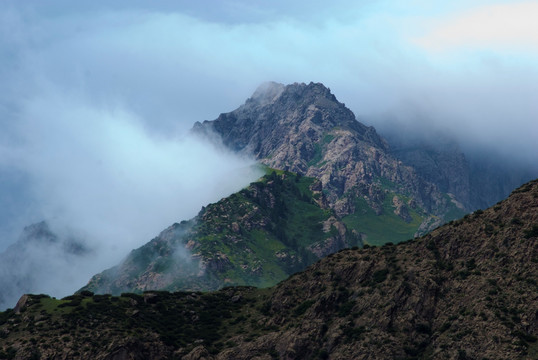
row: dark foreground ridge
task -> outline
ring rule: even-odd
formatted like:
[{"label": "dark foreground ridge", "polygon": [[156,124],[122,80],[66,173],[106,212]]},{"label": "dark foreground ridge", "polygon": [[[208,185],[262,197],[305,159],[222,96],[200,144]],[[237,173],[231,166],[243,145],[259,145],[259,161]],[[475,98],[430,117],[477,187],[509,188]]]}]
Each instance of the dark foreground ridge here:
[{"label": "dark foreground ridge", "polygon": [[424,237],[395,245],[344,250],[329,256],[272,288],[264,289],[237,287],[208,293],[190,292],[173,293],[150,291],[141,295],[127,294],[117,297],[84,292],[57,301],[44,295],[24,295],[15,309],[0,314],[0,358],[28,359],[32,358],[77,359],[363,359],[536,359],[538,355],[538,282],[538,179],[515,190],[509,198],[484,211],[479,211],[441,227]]}]

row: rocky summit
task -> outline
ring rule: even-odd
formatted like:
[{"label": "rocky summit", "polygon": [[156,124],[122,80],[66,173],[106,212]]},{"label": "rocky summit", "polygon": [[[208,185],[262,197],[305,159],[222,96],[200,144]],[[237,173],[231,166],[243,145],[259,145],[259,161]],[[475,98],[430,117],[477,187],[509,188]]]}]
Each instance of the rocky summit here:
[{"label": "rocky summit", "polygon": [[[327,87],[318,83],[285,85],[274,83],[263,84],[240,108],[228,113],[222,114],[215,120],[195,124],[193,131],[214,138],[216,134],[226,146],[233,150],[253,155],[261,162],[272,168],[285,170],[320,179],[330,206],[350,227],[369,237],[366,242],[379,243],[403,240],[432,229],[445,221],[461,216],[468,210],[469,202],[440,191],[438,186],[419,175],[413,167],[405,164],[391,153],[389,145],[374,129],[357,121],[354,114],[344,104],[340,103]],[[389,237],[374,229],[378,220],[392,222],[393,229],[399,228]]]},{"label": "rocky summit", "polygon": [[88,291],[59,300],[43,295],[29,295],[22,297],[15,309],[0,313],[0,358],[21,359],[43,358],[60,359],[402,359],[537,359],[538,352],[538,179],[516,189],[509,198],[484,211],[478,211],[438,228],[426,236],[398,244],[342,250],[323,259],[272,288],[235,287],[207,293],[147,291],[143,294],[95,295]]}]

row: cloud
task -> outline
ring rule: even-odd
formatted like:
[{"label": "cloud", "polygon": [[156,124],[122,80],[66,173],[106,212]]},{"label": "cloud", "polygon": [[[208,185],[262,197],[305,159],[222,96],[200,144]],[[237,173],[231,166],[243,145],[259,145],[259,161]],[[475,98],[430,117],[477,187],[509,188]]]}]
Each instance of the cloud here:
[{"label": "cloud", "polygon": [[103,106],[95,104],[85,93],[74,88],[67,92],[47,82],[34,82],[33,95],[18,101],[15,122],[10,129],[16,140],[3,147],[0,174],[9,179],[25,178],[25,183],[3,184],[0,193],[13,202],[12,211],[3,219],[19,225],[18,229],[3,227],[2,239],[3,247],[16,240],[15,231],[20,232],[23,226],[45,219],[60,238],[65,239],[73,237],[84,242],[91,252],[78,256],[65,253],[58,244],[24,244],[19,251],[25,254],[16,267],[4,262],[0,265],[0,273],[3,279],[21,279],[3,297],[6,302],[0,306],[13,306],[12,302],[24,292],[46,292],[55,296],[64,296],[80,288],[92,275],[118,263],[131,250],[144,244],[172,223],[191,218],[204,206],[237,191],[261,175],[261,170],[253,166],[254,160],[235,155],[221,147],[186,133],[166,134],[148,130],[149,124],[120,104]]},{"label": "cloud", "polygon": [[439,19],[440,23],[427,35],[416,40],[418,44],[430,50],[436,51],[449,50],[456,48],[466,48],[481,49],[486,48],[501,49],[522,49],[523,51],[538,52],[538,24],[535,17],[538,12],[538,4],[534,2],[514,2],[512,3],[487,5],[470,9],[464,12]]},{"label": "cloud", "polygon": [[[471,24],[488,29],[492,26],[481,13],[487,9],[504,9],[514,24],[520,22],[509,10],[532,6],[525,3],[503,3],[492,6],[483,1],[473,2],[474,9],[466,2],[416,2],[404,6],[393,1],[355,3],[350,1],[296,3],[292,5],[276,2],[257,4],[235,0],[232,4],[214,3],[219,12],[191,4],[150,6],[141,2],[108,7],[95,1],[89,11],[85,6],[67,5],[61,15],[33,16],[20,10],[11,22],[19,25],[14,33],[26,41],[19,41],[24,68],[52,77],[55,84],[70,89],[75,81],[82,84],[93,101],[103,103],[118,99],[143,119],[151,119],[150,128],[167,131],[187,128],[195,121],[215,118],[218,113],[232,110],[245,100],[261,82],[272,80],[285,83],[319,81],[324,83],[365,122],[382,112],[401,113],[411,101],[431,118],[433,123],[445,125],[455,120],[454,132],[460,134],[458,118],[480,124],[499,112],[487,111],[483,115],[465,105],[470,100],[466,89],[472,89],[472,98],[479,99],[475,106],[486,110],[488,104],[503,105],[502,115],[517,108],[517,116],[508,123],[499,116],[495,123],[505,123],[503,130],[514,122],[529,127],[536,111],[528,106],[533,80],[538,76],[533,52],[521,49],[515,54],[504,49],[482,49],[471,43],[465,49],[452,47],[450,52],[434,52],[417,44],[416,39],[438,40],[436,34],[445,28],[456,29],[462,24],[467,24],[458,37],[473,39]],[[448,110],[451,117],[449,121],[438,118]],[[511,42],[520,35],[512,31]],[[262,17],[252,16],[258,12],[268,14]],[[509,91],[502,85],[508,80]],[[482,134],[474,130],[473,135],[478,137]]]},{"label": "cloud", "polygon": [[94,268],[93,264],[99,263],[99,255],[85,247],[85,239],[76,234],[63,232],[60,236],[51,232],[46,223],[42,222],[25,228],[17,245],[8,248],[6,252],[0,254],[0,285],[2,289],[0,296],[0,309],[14,306],[21,295],[29,292],[36,293],[47,293],[62,297],[72,292],[75,285],[86,281],[87,274]]},{"label": "cloud", "polygon": [[[111,111],[135,118],[146,133],[157,137],[186,130],[196,121],[216,118],[219,113],[232,110],[244,101],[260,83],[270,80],[286,83],[317,81],[323,82],[365,122],[382,127],[384,118],[397,118],[416,129],[427,126],[447,130],[462,141],[500,148],[517,157],[526,157],[538,151],[534,138],[537,131],[536,89],[538,70],[531,51],[518,50],[517,55],[503,50],[487,51],[469,45],[467,49],[454,48],[449,52],[433,52],[416,44],[416,39],[434,39],[446,29],[455,29],[463,23],[470,32],[474,22],[489,30],[491,23],[483,14],[507,14],[507,18],[523,23],[515,14],[534,6],[529,3],[502,2],[493,6],[484,1],[473,2],[474,9],[465,1],[400,4],[394,1],[362,2],[339,1],[335,2],[298,2],[291,5],[282,1],[256,4],[240,0],[227,4],[213,2],[214,7],[198,6],[190,2],[164,2],[158,5],[140,1],[131,2],[78,4],[58,0],[47,7],[36,1],[10,3],[0,22],[5,30],[0,37],[0,50],[12,54],[0,70],[4,81],[1,85],[0,110],[4,132],[0,137],[5,147],[18,140],[18,131],[12,131],[16,116],[28,104],[21,100],[40,98],[52,83],[56,94],[78,93],[76,101],[88,108]],[[511,31],[511,40],[521,34]]]},{"label": "cloud", "polygon": [[40,97],[25,100],[17,128],[21,138],[21,146],[13,148],[11,156],[14,163],[32,179],[31,186],[33,196],[40,205],[41,216],[67,225],[90,229],[105,245],[117,247],[123,252],[144,242],[171,223],[194,216],[201,206],[234,192],[255,179],[259,174],[250,167],[252,160],[240,158],[192,136],[166,137],[149,133],[136,115],[121,107],[105,108],[94,107],[74,92],[68,94],[51,86],[42,90]]}]

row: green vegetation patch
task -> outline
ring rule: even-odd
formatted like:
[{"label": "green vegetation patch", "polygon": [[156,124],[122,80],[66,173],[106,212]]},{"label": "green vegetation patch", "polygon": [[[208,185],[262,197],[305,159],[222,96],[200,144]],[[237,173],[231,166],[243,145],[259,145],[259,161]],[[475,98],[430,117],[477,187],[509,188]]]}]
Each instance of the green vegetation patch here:
[{"label": "green vegetation patch", "polygon": [[[194,239],[200,244],[199,251],[210,256],[217,253],[225,254],[229,262],[226,269],[215,274],[221,279],[225,279],[231,284],[270,286],[282,280],[295,270],[296,264],[286,264],[285,258],[296,257],[301,248],[320,238],[319,234],[309,237],[313,231],[307,232],[308,226],[319,230],[321,228],[311,222],[318,223],[327,217],[323,210],[311,203],[311,194],[309,187],[313,180],[289,173],[272,171],[240,192],[209,206],[201,216],[204,220],[195,226]],[[298,219],[305,216],[312,220],[305,224]],[[300,223],[301,229],[291,230]],[[236,228],[231,227],[232,222]]]},{"label": "green vegetation patch", "polygon": [[[408,223],[394,213],[394,208],[392,205],[392,199],[395,193],[390,193],[385,196],[383,203],[383,214],[377,215],[364,199],[359,197],[355,198],[355,213],[345,216],[343,221],[348,227],[366,235],[366,243],[373,245],[382,245],[389,242],[397,243],[412,238],[425,218],[412,208],[408,208],[412,221]],[[402,198],[406,198],[400,195],[397,195]]]},{"label": "green vegetation patch", "polygon": [[466,215],[466,211],[463,210],[456,206],[452,201],[449,196],[445,194],[445,198],[446,198],[449,205],[448,209],[444,212],[444,220],[447,222],[454,220],[459,219]]},{"label": "green vegetation patch", "polygon": [[318,144],[320,143],[316,143],[312,146],[314,146],[314,152],[310,161],[308,161],[307,165],[308,167],[313,166],[317,164],[322,160],[323,156],[323,150],[322,145]]}]

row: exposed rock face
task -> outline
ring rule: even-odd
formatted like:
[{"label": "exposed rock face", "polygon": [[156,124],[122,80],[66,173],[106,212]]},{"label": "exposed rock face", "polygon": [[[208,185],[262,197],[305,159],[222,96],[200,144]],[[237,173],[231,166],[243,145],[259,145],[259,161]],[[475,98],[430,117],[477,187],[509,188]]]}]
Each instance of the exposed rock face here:
[{"label": "exposed rock face", "polygon": [[469,176],[470,182],[470,196],[473,209],[483,209],[506,197],[510,193],[513,188],[538,176],[538,161],[531,165],[523,165],[501,157],[488,153],[484,154],[473,154],[473,156],[469,156],[470,172]]},{"label": "exposed rock face", "polygon": [[[26,359],[38,354],[45,358],[135,359],[142,354],[147,358],[209,359],[399,359],[536,359],[538,352],[538,266],[538,179],[515,190],[510,198],[484,211],[479,211],[440,227],[424,237],[395,245],[344,250],[323,259],[270,289],[227,288],[211,293],[177,293],[151,292],[144,295],[126,294],[117,298],[106,295],[80,294],[58,301],[30,295],[24,313],[0,313],[0,351],[15,359]],[[325,226],[331,226],[332,219],[326,219]]]},{"label": "exposed rock face", "polygon": [[23,295],[18,301],[16,305],[13,310],[15,314],[20,314],[21,311],[23,311],[26,305],[28,299],[28,295]]},{"label": "exposed rock face", "polygon": [[349,246],[348,241],[349,235],[348,230],[344,224],[336,219],[334,216],[333,216],[328,219],[322,223],[324,232],[332,234],[332,236],[321,242],[318,242],[309,246],[308,249],[319,258],[322,258],[328,255],[338,251]]},{"label": "exposed rock face", "polygon": [[391,152],[405,163],[413,167],[422,177],[431,182],[436,184],[443,192],[453,194],[460,203],[464,204],[465,209],[471,210],[472,206],[471,199],[469,174],[470,168],[469,163],[465,156],[455,143],[448,143],[438,142],[434,144],[427,143],[426,141],[412,141],[398,138],[398,134],[394,134],[389,139],[391,145]]},{"label": "exposed rock face", "polygon": [[374,128],[366,126],[357,121],[353,113],[335,98],[328,88],[318,83],[285,85],[273,83],[268,83],[259,88],[245,104],[230,113],[222,114],[215,120],[195,124],[193,130],[199,133],[218,134],[225,145],[234,150],[251,154],[270,167],[292,171],[319,179],[325,189],[330,206],[342,217],[355,212],[354,199],[358,197],[366,199],[370,207],[378,214],[382,213],[385,190],[407,194],[426,212],[442,216],[452,204],[439,190],[437,186],[417,175],[414,169],[393,157],[386,141],[378,135]]},{"label": "exposed rock face", "polygon": [[404,220],[404,221],[408,223],[412,221],[412,219],[409,213],[408,209],[401,199],[397,196],[395,195],[392,200],[393,205],[395,208],[394,213]]}]

